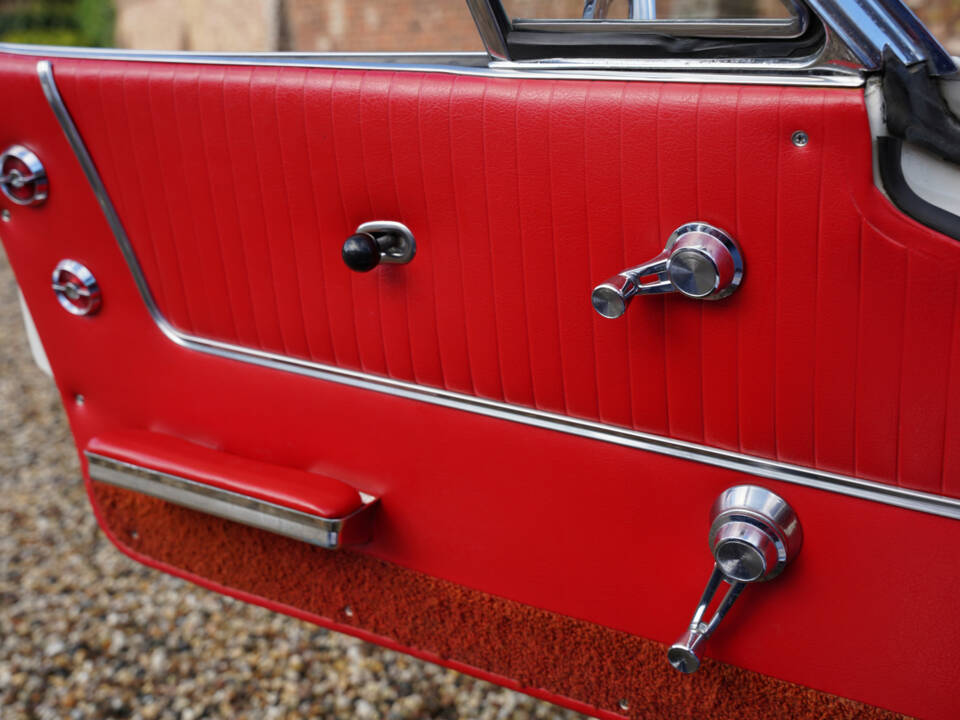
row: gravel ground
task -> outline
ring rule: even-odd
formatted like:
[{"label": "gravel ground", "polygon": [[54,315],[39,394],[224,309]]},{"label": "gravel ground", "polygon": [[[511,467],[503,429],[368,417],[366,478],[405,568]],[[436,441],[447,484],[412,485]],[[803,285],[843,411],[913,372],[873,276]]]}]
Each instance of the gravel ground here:
[{"label": "gravel ground", "polygon": [[139,565],[118,552],[97,528],[79,478],[78,462],[56,388],[32,363],[21,322],[12,272],[0,248],[0,716],[1,720],[81,718],[429,718],[578,718],[582,716],[475,679],[213,593]]}]

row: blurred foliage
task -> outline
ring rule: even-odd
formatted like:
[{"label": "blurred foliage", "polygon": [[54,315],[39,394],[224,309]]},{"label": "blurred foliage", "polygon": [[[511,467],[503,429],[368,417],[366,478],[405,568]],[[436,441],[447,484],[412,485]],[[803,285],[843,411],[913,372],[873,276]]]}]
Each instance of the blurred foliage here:
[{"label": "blurred foliage", "polygon": [[107,47],[113,45],[115,12],[112,0],[0,0],[0,41],[10,42]]}]

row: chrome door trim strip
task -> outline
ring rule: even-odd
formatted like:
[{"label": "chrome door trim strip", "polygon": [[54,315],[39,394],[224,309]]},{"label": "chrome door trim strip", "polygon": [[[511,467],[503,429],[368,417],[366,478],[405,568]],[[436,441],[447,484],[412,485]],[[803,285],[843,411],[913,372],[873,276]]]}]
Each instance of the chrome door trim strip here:
[{"label": "chrome door trim strip", "polygon": [[852,88],[864,86],[865,79],[859,70],[835,65],[818,65],[814,59],[756,61],[679,59],[675,60],[610,60],[596,59],[513,62],[491,58],[485,53],[270,53],[248,54],[145,51],[50,46],[0,43],[0,54],[53,58],[234,66],[297,67],[349,70],[377,70],[397,72],[417,72],[508,79],[531,79],[538,78],[584,80],[636,81],[651,82],[799,86]]},{"label": "chrome door trim strip", "polygon": [[468,412],[494,418],[706,464],[760,477],[801,485],[954,519],[960,519],[960,500],[752,456],[633,430],[429,387],[194,336],[175,329],[159,311],[125,230],[85,145],[58,91],[50,62],[41,60],[37,65],[38,75],[46,97],[91,186],[149,313],[160,330],[173,342],[185,348],[215,356]]},{"label": "chrome door trim strip", "polygon": [[87,451],[85,451],[90,479],[160,499],[190,509],[289,537],[328,549],[338,549],[344,545],[346,531],[352,520],[373,506],[370,502],[344,518],[325,518],[289,508],[252,497]]}]

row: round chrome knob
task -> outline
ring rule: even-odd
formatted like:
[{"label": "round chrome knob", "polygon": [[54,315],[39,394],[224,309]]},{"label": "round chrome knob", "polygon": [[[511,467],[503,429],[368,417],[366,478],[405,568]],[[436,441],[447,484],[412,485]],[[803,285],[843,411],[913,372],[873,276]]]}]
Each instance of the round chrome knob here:
[{"label": "round chrome knob", "polygon": [[76,261],[69,259],[59,261],[52,274],[52,287],[59,303],[65,310],[73,315],[82,316],[97,314],[102,303],[101,291],[95,277],[86,266]]},{"label": "round chrome knob", "polygon": [[614,319],[623,315],[631,298],[636,292],[636,287],[631,277],[619,275],[594,288],[591,297],[592,304],[597,313],[606,318]]},{"label": "round chrome knob", "polygon": [[23,206],[34,206],[42,204],[48,196],[49,184],[44,166],[34,152],[21,145],[12,145],[0,154],[0,192],[15,204]]},{"label": "round chrome knob", "polygon": [[802,531],[795,512],[784,500],[774,493],[759,486],[743,485],[730,488],[719,496],[713,507],[709,543],[717,564],[728,580],[747,583],[768,580],[777,576],[797,554],[802,543]]},{"label": "round chrome knob", "polygon": [[687,297],[712,300],[727,297],[739,287],[743,274],[743,261],[737,245],[726,232],[705,223],[690,223],[677,229],[668,240],[667,249],[669,253],[666,268],[666,274],[675,289]]},{"label": "round chrome knob", "polygon": [[775,540],[760,529],[746,522],[738,521],[730,521],[723,524],[718,530],[713,550],[716,561],[726,577],[741,582],[753,582],[762,578],[769,568],[775,568],[779,559]]}]

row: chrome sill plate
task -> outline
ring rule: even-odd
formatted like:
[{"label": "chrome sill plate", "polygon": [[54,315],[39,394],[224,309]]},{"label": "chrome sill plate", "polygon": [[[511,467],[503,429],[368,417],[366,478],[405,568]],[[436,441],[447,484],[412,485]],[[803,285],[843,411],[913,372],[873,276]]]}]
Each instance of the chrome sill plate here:
[{"label": "chrome sill plate", "polygon": [[150,469],[86,451],[90,478],[94,480],[157,498],[179,506],[212,515],[329,549],[337,549],[343,545],[344,527],[354,516],[367,510],[369,504],[344,518],[324,518],[166,473]]},{"label": "chrome sill plate", "polygon": [[410,383],[193,336],[176,330],[159,311],[124,228],[82,139],[57,89],[51,64],[40,60],[37,70],[44,93],[96,196],[146,306],[158,327],[171,341],[188,349],[220,357],[473,413],[485,416],[702,463],[760,477],[796,484],[960,520],[960,500],[742,454],[669,438]]}]

